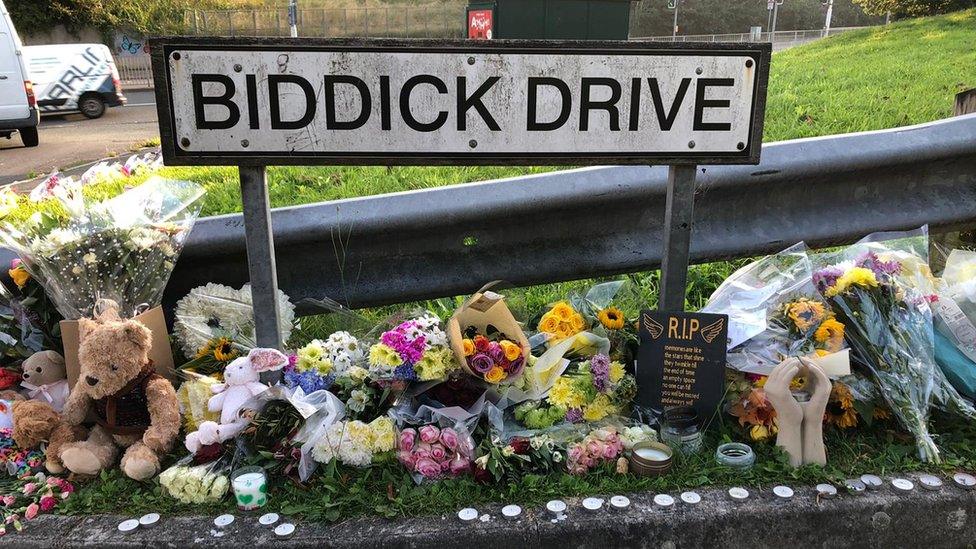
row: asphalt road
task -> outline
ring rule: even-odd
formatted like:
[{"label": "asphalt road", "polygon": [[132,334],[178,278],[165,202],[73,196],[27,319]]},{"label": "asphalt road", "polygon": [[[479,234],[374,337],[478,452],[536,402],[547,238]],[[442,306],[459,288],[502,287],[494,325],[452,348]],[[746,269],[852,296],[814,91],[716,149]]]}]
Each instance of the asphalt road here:
[{"label": "asphalt road", "polygon": [[42,116],[39,136],[40,144],[32,149],[24,147],[18,134],[14,134],[9,140],[0,138],[0,185],[30,178],[59,169],[66,169],[103,158],[125,153],[141,142],[159,136],[154,100],[152,91],[127,91],[128,104],[123,107],[109,108],[100,119],[90,120],[79,114]]}]

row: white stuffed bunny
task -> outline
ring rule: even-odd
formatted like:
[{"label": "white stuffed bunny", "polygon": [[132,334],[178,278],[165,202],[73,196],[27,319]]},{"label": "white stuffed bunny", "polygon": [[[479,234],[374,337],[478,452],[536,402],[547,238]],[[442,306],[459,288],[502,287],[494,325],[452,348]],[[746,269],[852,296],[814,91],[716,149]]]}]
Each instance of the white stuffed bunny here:
[{"label": "white stuffed bunny", "polygon": [[256,348],[251,350],[247,356],[237,358],[224,368],[224,383],[211,385],[211,389],[215,394],[208,402],[208,409],[212,412],[221,412],[220,423],[205,421],[200,424],[197,431],[186,435],[185,447],[194,454],[203,446],[229,440],[242,431],[247,422],[239,416],[240,407],[250,399],[266,390],[268,386],[260,382],[260,373],[279,369],[287,364],[288,358],[282,353],[274,349]]}]

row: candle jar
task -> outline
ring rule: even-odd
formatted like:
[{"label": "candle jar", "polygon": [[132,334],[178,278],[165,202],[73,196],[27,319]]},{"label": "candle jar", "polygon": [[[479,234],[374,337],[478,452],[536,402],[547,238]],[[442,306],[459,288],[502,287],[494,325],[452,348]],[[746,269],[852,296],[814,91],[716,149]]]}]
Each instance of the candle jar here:
[{"label": "candle jar", "polygon": [[668,409],[664,412],[661,422],[661,440],[676,451],[686,455],[699,453],[703,446],[703,437],[698,422],[698,415],[692,406],[681,406]]},{"label": "candle jar", "polygon": [[629,471],[639,476],[660,476],[667,472],[671,466],[673,453],[671,448],[664,444],[656,442],[644,442],[634,446],[629,461]]},{"label": "candle jar", "polygon": [[267,502],[267,481],[264,469],[257,466],[250,466],[238,469],[231,475],[231,484],[238,507],[241,511],[250,511],[264,506]]}]

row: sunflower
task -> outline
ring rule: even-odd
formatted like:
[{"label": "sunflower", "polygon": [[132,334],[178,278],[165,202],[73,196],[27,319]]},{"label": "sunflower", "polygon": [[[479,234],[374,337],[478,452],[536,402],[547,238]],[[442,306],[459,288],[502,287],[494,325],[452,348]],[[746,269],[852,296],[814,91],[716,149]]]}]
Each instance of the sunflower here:
[{"label": "sunflower", "polygon": [[214,360],[223,362],[230,361],[238,357],[239,355],[238,351],[233,346],[232,342],[227,338],[219,338],[212,343]]},{"label": "sunflower", "polygon": [[786,314],[794,324],[799,331],[806,333],[821,322],[825,316],[825,310],[823,304],[816,301],[805,299],[800,299],[786,305]]},{"label": "sunflower", "polygon": [[845,327],[842,323],[833,318],[826,318],[817,329],[814,335],[814,339],[819,343],[826,343],[828,351],[835,352],[839,351],[843,344]]},{"label": "sunflower", "polygon": [[598,312],[598,317],[602,325],[609,330],[618,330],[623,328],[625,321],[624,315],[620,309],[615,307],[609,307]]},{"label": "sunflower", "polygon": [[855,427],[858,423],[857,413],[854,407],[854,398],[848,386],[840,382],[833,382],[831,393],[825,412],[825,422],[830,425],[833,425],[841,429],[846,429],[851,427]]}]

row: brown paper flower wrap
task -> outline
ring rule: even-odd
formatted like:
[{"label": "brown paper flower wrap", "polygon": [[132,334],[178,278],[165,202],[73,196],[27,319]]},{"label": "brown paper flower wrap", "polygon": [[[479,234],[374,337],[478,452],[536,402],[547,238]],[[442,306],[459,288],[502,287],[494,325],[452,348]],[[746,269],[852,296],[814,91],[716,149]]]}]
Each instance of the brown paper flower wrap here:
[{"label": "brown paper flower wrap", "polygon": [[[519,378],[524,370],[525,362],[530,355],[529,343],[520,325],[507,306],[502,295],[489,291],[479,291],[466,300],[456,311],[447,324],[447,332],[450,345],[457,360],[468,373],[491,383],[510,383]],[[472,325],[479,335],[487,335],[488,326],[492,326],[496,330],[504,335],[506,339],[521,347],[521,356],[504,378],[497,379],[497,372],[479,372],[469,364],[469,357],[465,350],[463,330],[467,328]]]}]

